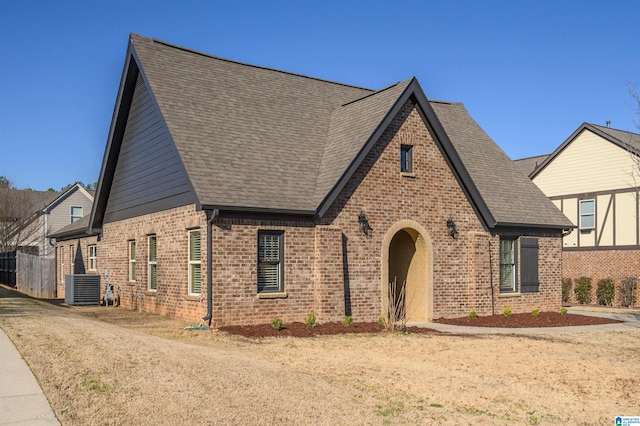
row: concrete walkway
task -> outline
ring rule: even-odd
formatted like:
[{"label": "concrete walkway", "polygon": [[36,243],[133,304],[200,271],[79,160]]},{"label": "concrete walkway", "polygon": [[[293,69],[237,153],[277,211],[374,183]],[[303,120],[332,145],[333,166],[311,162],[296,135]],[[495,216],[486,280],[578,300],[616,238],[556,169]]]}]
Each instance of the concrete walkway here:
[{"label": "concrete walkway", "polygon": [[568,308],[567,314],[594,316],[616,319],[624,322],[621,323],[583,326],[559,327],[521,328],[501,328],[460,326],[430,322],[426,323],[408,323],[407,326],[413,326],[429,328],[443,332],[457,334],[537,334],[556,334],[565,333],[596,332],[616,330],[635,329],[640,329],[640,309],[612,308],[588,306],[576,306]]},{"label": "concrete walkway", "polygon": [[0,328],[0,425],[60,425],[51,407],[40,386],[28,366],[4,331]]}]

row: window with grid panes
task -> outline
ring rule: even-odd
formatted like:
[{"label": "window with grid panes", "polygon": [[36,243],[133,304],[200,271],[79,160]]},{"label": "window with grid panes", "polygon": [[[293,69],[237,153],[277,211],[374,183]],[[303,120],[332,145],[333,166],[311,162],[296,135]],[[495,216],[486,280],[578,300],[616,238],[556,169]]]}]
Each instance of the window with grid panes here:
[{"label": "window with grid panes", "polygon": [[97,270],[97,246],[95,245],[90,245],[89,244],[88,249],[89,254],[88,261],[89,270],[93,271]]}]

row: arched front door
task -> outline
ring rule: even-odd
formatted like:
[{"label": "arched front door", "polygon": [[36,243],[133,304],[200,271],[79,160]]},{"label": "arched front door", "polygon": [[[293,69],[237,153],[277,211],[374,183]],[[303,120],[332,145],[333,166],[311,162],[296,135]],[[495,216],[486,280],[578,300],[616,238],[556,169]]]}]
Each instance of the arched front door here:
[{"label": "arched front door", "polygon": [[383,241],[383,266],[383,280],[382,284],[383,312],[388,312],[389,303],[395,303],[394,296],[390,296],[389,287],[391,282],[397,290],[403,289],[407,321],[412,322],[431,320],[433,311],[432,304],[433,297],[432,290],[432,249],[430,239],[426,231],[416,221],[400,221],[388,231]]}]

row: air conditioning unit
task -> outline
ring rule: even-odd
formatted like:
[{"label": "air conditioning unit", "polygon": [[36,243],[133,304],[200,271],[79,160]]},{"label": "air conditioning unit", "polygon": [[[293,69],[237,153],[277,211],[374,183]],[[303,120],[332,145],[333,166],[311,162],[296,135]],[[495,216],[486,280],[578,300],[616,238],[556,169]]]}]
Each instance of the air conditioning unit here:
[{"label": "air conditioning unit", "polygon": [[65,276],[65,303],[69,305],[100,305],[100,275],[94,274],[70,274]]}]

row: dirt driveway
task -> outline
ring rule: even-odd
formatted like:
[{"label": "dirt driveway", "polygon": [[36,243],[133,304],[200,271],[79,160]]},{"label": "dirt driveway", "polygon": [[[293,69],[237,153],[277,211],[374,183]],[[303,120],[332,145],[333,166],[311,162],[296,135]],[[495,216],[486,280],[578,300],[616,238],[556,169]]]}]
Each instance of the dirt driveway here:
[{"label": "dirt driveway", "polygon": [[479,336],[387,334],[335,336],[305,339],[282,338],[251,341],[207,331],[184,331],[185,322],[113,308],[56,306],[21,297],[0,288],[0,325],[31,366],[62,425],[113,424],[397,424],[612,424],[616,415],[640,415],[640,330],[537,336]]}]

